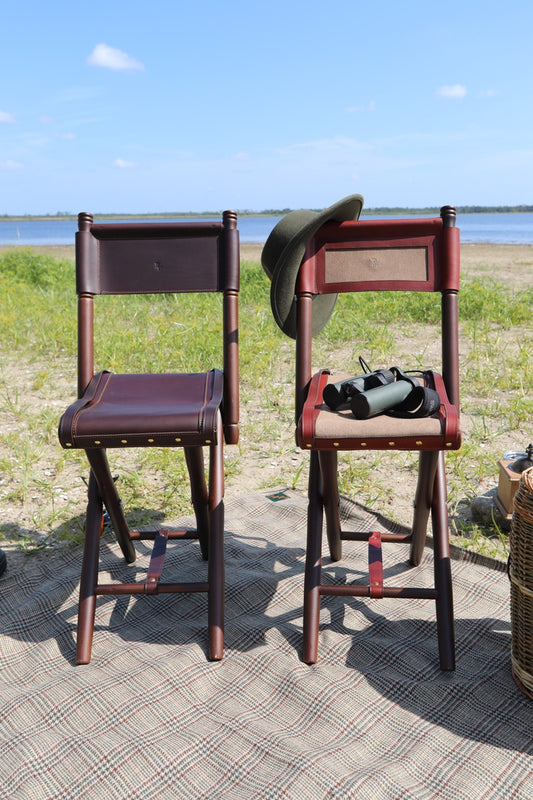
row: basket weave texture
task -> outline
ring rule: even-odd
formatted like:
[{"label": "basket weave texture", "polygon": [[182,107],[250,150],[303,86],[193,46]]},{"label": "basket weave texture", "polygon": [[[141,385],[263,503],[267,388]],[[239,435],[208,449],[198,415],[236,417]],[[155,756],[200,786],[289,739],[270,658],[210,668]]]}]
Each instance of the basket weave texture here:
[{"label": "basket weave texture", "polygon": [[510,537],[509,577],[511,582],[511,633],[512,637],[511,656],[513,675],[520,688],[533,699],[533,467],[522,473],[519,487],[515,495]]}]

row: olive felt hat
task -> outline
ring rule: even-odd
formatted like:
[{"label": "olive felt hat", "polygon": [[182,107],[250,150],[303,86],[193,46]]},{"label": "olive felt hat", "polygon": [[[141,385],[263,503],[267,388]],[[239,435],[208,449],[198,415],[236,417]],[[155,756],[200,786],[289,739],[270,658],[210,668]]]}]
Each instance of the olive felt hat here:
[{"label": "olive felt hat", "polygon": [[[263,268],[271,280],[271,307],[275,321],[284,333],[293,338],[296,338],[296,313],[295,290],[298,271],[308,243],[317,230],[328,221],[339,221],[358,220],[362,209],[364,199],[359,194],[346,197],[323,211],[301,210],[289,212],[277,224],[271,232],[263,248],[261,258]],[[325,295],[313,297],[313,335],[317,334],[324,326],[331,315],[337,299],[337,294]]]}]

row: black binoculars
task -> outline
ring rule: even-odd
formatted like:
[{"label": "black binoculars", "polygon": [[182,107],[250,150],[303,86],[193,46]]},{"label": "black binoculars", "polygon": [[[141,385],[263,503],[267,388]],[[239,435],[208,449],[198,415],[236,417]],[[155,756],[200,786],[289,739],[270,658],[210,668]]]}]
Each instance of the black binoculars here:
[{"label": "black binoculars", "polygon": [[[417,388],[422,391],[417,381],[395,366],[391,369],[381,369],[348,379],[337,383],[329,384],[324,388],[323,399],[330,409],[335,410],[343,404],[349,404],[354,417],[359,420],[365,420],[392,409],[401,410],[411,410],[411,403],[404,404],[408,397],[413,394],[413,389]],[[420,400],[417,394],[417,405]]]}]

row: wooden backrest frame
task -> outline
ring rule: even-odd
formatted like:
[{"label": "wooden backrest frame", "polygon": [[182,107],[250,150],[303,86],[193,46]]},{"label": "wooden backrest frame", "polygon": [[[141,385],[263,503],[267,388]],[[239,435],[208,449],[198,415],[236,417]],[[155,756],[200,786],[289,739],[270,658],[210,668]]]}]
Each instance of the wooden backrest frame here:
[{"label": "wooden backrest frame", "polygon": [[238,297],[240,272],[239,238],[236,212],[224,211],[221,222],[170,223],[118,223],[94,224],[92,214],[79,213],[76,237],[76,288],[78,296],[78,396],[82,395],[94,374],[94,320],[93,297],[100,294],[136,294],[198,292],[221,292],[223,296],[223,321],[224,421],[226,440],[229,444],[236,437],[239,413],[238,392]]},{"label": "wooden backrest frame", "polygon": [[442,374],[448,395],[452,403],[457,406],[459,402],[458,351],[458,301],[460,263],[459,230],[455,227],[456,213],[452,206],[443,206],[439,218],[375,220],[335,223],[328,223],[320,228],[308,245],[299,272],[296,291],[297,305],[296,366],[296,418],[299,419],[311,374],[312,332],[312,299],[316,294],[397,290],[441,292],[441,310]]}]

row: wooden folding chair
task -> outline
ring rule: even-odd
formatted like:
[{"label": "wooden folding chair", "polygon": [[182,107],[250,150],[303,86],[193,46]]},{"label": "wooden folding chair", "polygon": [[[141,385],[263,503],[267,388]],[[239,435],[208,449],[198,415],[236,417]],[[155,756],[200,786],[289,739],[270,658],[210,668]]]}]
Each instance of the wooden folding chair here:
[{"label": "wooden folding chair", "polygon": [[[458,357],[459,230],[455,227],[455,208],[442,207],[440,218],[360,221],[325,224],[309,243],[298,274],[297,294],[296,377],[296,414],[298,446],[310,451],[309,502],[304,600],[304,662],[315,663],[318,650],[320,598],[325,595],[383,598],[431,598],[436,602],[440,665],[443,670],[455,669],[454,628],[444,453],[460,447]],[[399,418],[382,413],[367,419],[356,419],[348,405],[333,410],[323,402],[324,387],[340,380],[324,369],[312,375],[312,332],[313,298],[320,294],[354,292],[388,291],[441,292],[442,319],[439,333],[442,344],[441,371],[425,370],[420,383],[438,392],[439,410],[426,417]],[[414,519],[410,534],[351,532],[341,530],[337,468],[338,451],[405,450],[419,451],[419,475],[414,501]],[[434,587],[420,588],[383,585],[381,543],[410,542],[410,563],[417,566],[421,561],[430,512],[433,530],[435,569]],[[324,512],[331,558],[334,562],[342,558],[342,540],[369,541],[369,580],[367,585],[324,583],[321,577],[322,526]],[[391,352],[391,364],[397,363]]]},{"label": "wooden folding chair", "polygon": [[[86,452],[90,467],[85,543],[81,577],[76,662],[81,665],[90,661],[96,601],[98,595],[206,592],[208,597],[209,659],[217,660],[223,657],[224,593],[224,488],[223,443],[238,443],[238,328],[239,242],[236,213],[225,211],[221,222],[94,224],[91,214],[79,214],[76,241],[76,272],[78,303],[78,400],[65,411],[59,423],[59,439],[63,448],[81,448]],[[115,374],[104,370],[94,373],[93,296],[186,292],[222,293],[222,368],[201,373]],[[197,525],[197,531],[169,530],[134,531],[129,528],[106,456],[107,448],[176,447],[184,449]],[[145,580],[137,583],[98,583],[99,547],[105,506],[123,554],[128,564],[136,560],[134,541],[145,539],[155,541]],[[199,538],[202,555],[208,560],[207,580],[201,582],[165,583],[160,580],[167,539]],[[208,483],[204,474],[204,447],[209,454]],[[212,318],[215,329],[220,327],[219,315]]]}]

